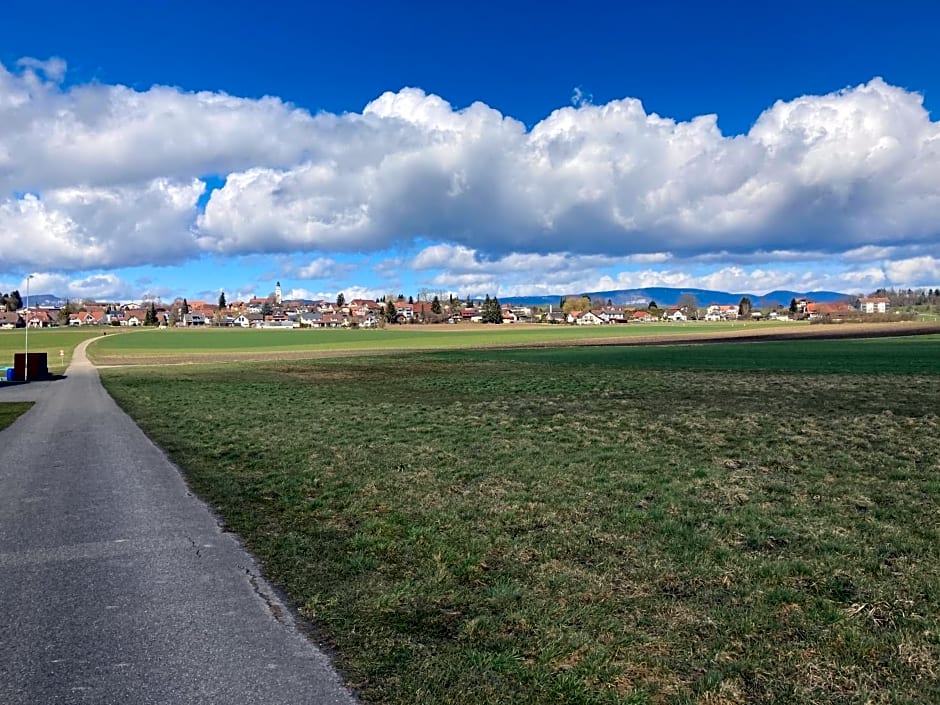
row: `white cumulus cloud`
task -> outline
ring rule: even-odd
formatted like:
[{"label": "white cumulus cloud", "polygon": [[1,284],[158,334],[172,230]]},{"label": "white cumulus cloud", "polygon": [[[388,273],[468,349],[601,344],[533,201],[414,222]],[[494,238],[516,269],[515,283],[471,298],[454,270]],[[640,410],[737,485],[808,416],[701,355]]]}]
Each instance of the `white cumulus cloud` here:
[{"label": "white cumulus cloud", "polygon": [[[803,97],[770,105],[746,135],[723,136],[713,114],[682,121],[648,113],[638,99],[626,98],[596,105],[578,91],[573,105],[560,108],[530,128],[480,101],[460,109],[415,87],[384,93],[358,113],[312,113],[273,97],[247,99],[216,92],[192,93],[161,85],[145,90],[95,83],[68,86],[62,59],[28,59],[9,69],[0,65],[0,234],[5,244],[2,268],[70,271],[176,261],[213,254],[381,253],[428,239],[443,244],[422,250],[411,265],[419,272],[441,267],[456,275],[496,282],[504,273],[529,268],[534,284],[571,272],[566,260],[575,255],[650,266],[691,260],[756,264],[776,252],[782,261],[846,253],[860,263],[883,252],[903,277],[933,276],[932,262],[940,229],[940,128],[924,108],[921,95],[876,79],[825,95]],[[203,205],[206,176],[225,178]]]}]

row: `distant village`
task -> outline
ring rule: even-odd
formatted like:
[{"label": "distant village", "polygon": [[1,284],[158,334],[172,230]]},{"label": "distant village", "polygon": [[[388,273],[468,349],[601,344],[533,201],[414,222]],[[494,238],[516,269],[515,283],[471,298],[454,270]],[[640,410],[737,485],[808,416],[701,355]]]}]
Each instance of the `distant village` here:
[{"label": "distant village", "polygon": [[[892,310],[892,292],[880,291],[876,295],[834,303],[815,302],[807,298],[794,298],[788,307],[756,308],[746,296],[733,305],[708,304],[703,306],[691,295],[683,293],[676,305],[660,307],[653,300],[643,305],[624,306],[586,297],[561,297],[558,305],[536,306],[500,304],[496,297],[461,299],[451,294],[429,296],[425,291],[419,297],[387,296],[379,300],[356,298],[347,301],[342,293],[333,301],[303,301],[283,299],[281,285],[278,281],[274,291],[267,297],[228,302],[223,292],[217,302],[194,301],[178,298],[169,304],[153,301],[120,304],[90,301],[68,302],[61,306],[30,306],[15,292],[0,295],[0,328],[43,328],[57,326],[170,327],[301,328],[374,328],[389,325],[481,323],[500,324],[531,323],[577,325],[639,324],[656,322],[762,320],[842,320],[888,313]],[[940,303],[939,290],[910,292],[927,303]]]}]

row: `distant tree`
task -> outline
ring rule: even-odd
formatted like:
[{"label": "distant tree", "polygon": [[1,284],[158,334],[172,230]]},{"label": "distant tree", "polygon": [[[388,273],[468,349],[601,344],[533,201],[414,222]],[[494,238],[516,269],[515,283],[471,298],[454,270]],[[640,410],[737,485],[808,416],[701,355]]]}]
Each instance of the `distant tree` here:
[{"label": "distant tree", "polygon": [[224,292],[223,290],[220,294],[218,301],[218,305],[219,309],[225,309],[227,304]]},{"label": "distant tree", "polygon": [[385,303],[384,312],[384,316],[386,321],[390,323],[394,323],[397,319],[397,312],[396,308],[394,304],[390,299]]},{"label": "distant tree", "polygon": [[172,303],[169,308],[169,324],[174,325],[182,321],[183,313],[183,299],[177,297]]},{"label": "distant tree", "polygon": [[144,326],[157,326],[157,321],[155,305],[152,301],[150,306],[147,310],[145,315]]},{"label": "distant tree", "polygon": [[562,309],[564,313],[569,314],[578,311],[587,311],[591,309],[591,299],[587,296],[583,296],[579,297],[566,297]]},{"label": "distant tree", "polygon": [[658,309],[658,307],[655,301],[652,300],[648,303],[647,310],[654,309]]},{"label": "distant tree", "polygon": [[186,298],[183,299],[181,310],[182,308],[182,314],[185,315],[190,313],[190,308],[188,302]]},{"label": "distant tree", "polygon": [[397,297],[397,301],[405,302],[405,297],[403,293],[399,293],[399,294]]},{"label": "distant tree", "polygon": [[409,305],[413,305],[414,303],[413,297],[409,295],[408,299],[408,303]]},{"label": "distant tree", "polygon": [[677,306],[680,309],[689,317],[697,317],[698,311],[698,301],[694,294],[688,293],[683,293],[679,298]]},{"label": "distant tree", "polygon": [[262,305],[261,311],[262,315],[267,316],[272,315],[274,311],[273,303],[269,301],[265,301]]},{"label": "distant tree", "polygon": [[60,308],[57,314],[57,323],[61,325],[69,325],[70,315],[75,312],[74,309],[69,300],[67,300],[64,306]]},{"label": "distant tree", "polygon": [[431,304],[431,312],[436,315],[442,314],[442,308],[440,300],[438,296],[434,296],[433,300]]},{"label": "distant tree", "polygon": [[14,289],[9,295],[8,310],[11,311],[17,311],[23,307],[23,301],[19,291]]},{"label": "distant tree", "polygon": [[791,301],[789,306],[789,310],[791,314],[795,314],[798,312],[799,308],[798,304],[795,298],[791,298]]},{"label": "distant tree", "polygon": [[502,324],[502,314],[498,298],[490,298],[487,293],[481,311],[481,319],[483,323]]},{"label": "distant tree", "polygon": [[747,317],[750,315],[752,307],[752,303],[749,297],[745,296],[740,300],[739,305],[738,313],[740,317]]},{"label": "distant tree", "polygon": [[473,306],[473,302],[471,296],[468,294],[466,298],[465,305],[467,308],[471,308]]},{"label": "distant tree", "polygon": [[336,303],[337,308],[343,308],[346,303],[344,292],[340,292],[337,296]]}]

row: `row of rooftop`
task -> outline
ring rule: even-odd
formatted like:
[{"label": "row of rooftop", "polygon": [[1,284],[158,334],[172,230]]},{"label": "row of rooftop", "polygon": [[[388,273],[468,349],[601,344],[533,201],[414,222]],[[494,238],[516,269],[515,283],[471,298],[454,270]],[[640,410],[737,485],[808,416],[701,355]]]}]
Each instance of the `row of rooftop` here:
[{"label": "row of rooftop", "polygon": [[[55,307],[25,307],[15,312],[0,312],[0,327],[46,327],[58,325],[83,326],[89,325],[132,326],[154,325],[194,326],[207,325],[241,327],[374,327],[386,320],[386,303],[370,299],[353,299],[348,302],[313,301],[282,301],[273,303],[270,299],[252,298],[245,302],[236,302],[223,306],[202,301],[176,301],[173,305],[85,303],[76,311]],[[585,310],[564,311],[551,306],[539,308],[504,304],[499,307],[503,323],[528,322],[561,323],[581,325],[652,322],[657,320],[684,321],[692,318],[710,321],[765,318],[781,320],[793,318],[814,318],[862,313],[872,314],[889,312],[890,304],[886,297],[860,298],[856,307],[849,303],[817,303],[805,298],[793,300],[790,309],[779,308],[768,312],[744,310],[742,305],[711,305],[703,308],[673,307],[656,310],[610,304]],[[440,303],[402,299],[393,301],[395,323],[429,322],[434,323],[479,322],[483,320],[482,306],[470,305],[457,301]]]}]

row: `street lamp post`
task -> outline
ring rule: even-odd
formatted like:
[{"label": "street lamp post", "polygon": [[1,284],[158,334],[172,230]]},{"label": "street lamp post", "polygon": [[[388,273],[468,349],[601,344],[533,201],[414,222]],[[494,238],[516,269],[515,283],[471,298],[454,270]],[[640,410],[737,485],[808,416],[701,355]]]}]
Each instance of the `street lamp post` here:
[{"label": "street lamp post", "polygon": [[26,277],[26,315],[25,322],[26,322],[24,335],[25,341],[24,379],[25,382],[28,382],[28,368],[29,364],[28,359],[28,342],[29,320],[29,294],[30,280],[35,276],[31,274]]}]

